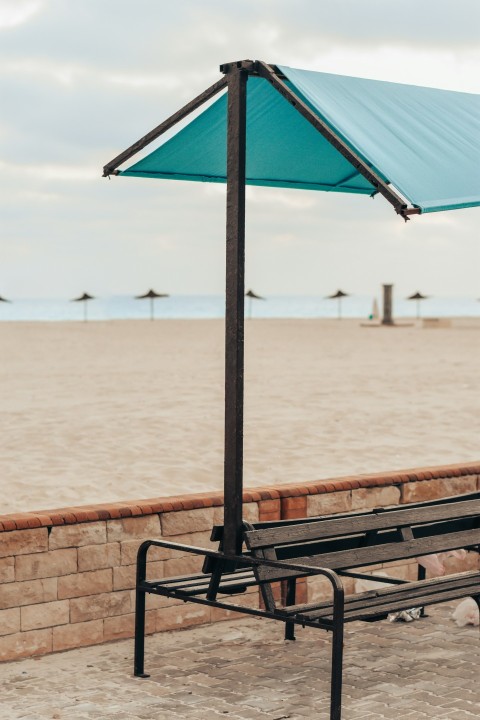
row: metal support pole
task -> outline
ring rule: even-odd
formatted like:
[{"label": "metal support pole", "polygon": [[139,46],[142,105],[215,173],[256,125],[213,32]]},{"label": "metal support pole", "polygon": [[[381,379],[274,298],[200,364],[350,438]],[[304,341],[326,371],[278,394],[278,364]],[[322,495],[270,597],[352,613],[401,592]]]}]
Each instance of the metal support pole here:
[{"label": "metal support pole", "polygon": [[383,284],[383,314],[382,325],[393,325],[392,310],[392,291],[393,285],[389,284]]},{"label": "metal support pole", "polygon": [[[295,605],[296,600],[296,578],[290,578],[286,581],[285,606]],[[295,624],[292,622],[285,622],[285,640],[295,641]]]},{"label": "metal support pole", "polygon": [[331,693],[330,720],[341,720],[342,689],[343,679],[343,652],[344,630],[344,589],[336,587],[334,591],[333,626],[331,672]]},{"label": "metal support pole", "polygon": [[242,546],[243,447],[244,365],[244,308],[245,232],[245,175],[246,153],[246,87],[248,72],[242,67],[230,65],[225,68],[228,82],[227,161],[226,263],[225,369],[225,445],[224,468],[224,549],[227,554],[240,554]]},{"label": "metal support pole", "polygon": [[135,620],[134,660],[134,676],[142,678],[147,678],[150,676],[144,672],[145,623],[145,619],[146,601],[145,592],[139,589],[140,585],[144,583],[146,578],[146,554],[150,543],[147,541],[140,546],[137,556],[136,583]]}]

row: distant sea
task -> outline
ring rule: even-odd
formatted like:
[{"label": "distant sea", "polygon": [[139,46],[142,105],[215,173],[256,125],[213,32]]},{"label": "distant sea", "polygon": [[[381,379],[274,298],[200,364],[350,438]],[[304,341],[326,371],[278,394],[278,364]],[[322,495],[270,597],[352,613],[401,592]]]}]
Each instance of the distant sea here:
[{"label": "distant sea", "polygon": [[[337,301],[313,296],[270,296],[263,300],[245,300],[245,314],[254,318],[336,318],[338,311]],[[9,303],[0,302],[0,321],[84,321],[83,303],[59,299],[14,299]],[[174,295],[170,297],[154,300],[155,319],[195,319],[222,318],[224,314],[224,296],[190,295]],[[137,300],[127,296],[110,296],[88,301],[88,320],[96,321],[149,318],[150,308],[149,300]],[[421,302],[421,316],[426,317],[480,317],[480,302],[475,298],[448,297],[433,297]],[[373,296],[353,296],[342,299],[342,318],[368,318],[373,308]],[[393,315],[398,318],[416,317],[416,302],[394,298]],[[379,294],[377,301],[381,312],[381,298]]]}]

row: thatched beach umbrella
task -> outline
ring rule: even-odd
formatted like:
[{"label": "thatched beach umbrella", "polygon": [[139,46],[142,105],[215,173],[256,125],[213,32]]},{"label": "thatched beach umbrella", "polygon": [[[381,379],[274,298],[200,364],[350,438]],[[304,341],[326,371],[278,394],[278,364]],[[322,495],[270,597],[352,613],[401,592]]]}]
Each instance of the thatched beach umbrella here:
[{"label": "thatched beach umbrella", "polygon": [[82,295],[78,297],[73,299],[72,302],[82,302],[84,306],[84,322],[87,322],[88,318],[87,307],[87,302],[90,300],[96,299],[95,298],[87,293],[83,293]]},{"label": "thatched beach umbrella", "polygon": [[338,301],[338,319],[341,319],[341,301],[343,297],[348,297],[349,295],[350,294],[346,293],[339,289],[336,293],[333,294],[326,297],[326,299],[337,299]]},{"label": "thatched beach umbrella", "polygon": [[135,295],[135,299],[150,299],[150,320],[154,320],[154,298],[164,298],[170,296],[167,294],[156,293],[152,288],[146,293],[142,295],[136,296]]},{"label": "thatched beach umbrella", "polygon": [[429,296],[425,296],[420,293],[421,292],[417,292],[406,298],[409,300],[415,300],[416,302],[416,316],[418,320],[420,317],[420,301],[425,299]]},{"label": "thatched beach umbrella", "polygon": [[252,299],[261,300],[265,300],[265,298],[256,294],[253,290],[249,289],[245,294],[245,297],[249,298],[248,303],[248,317],[251,318],[252,312]]}]

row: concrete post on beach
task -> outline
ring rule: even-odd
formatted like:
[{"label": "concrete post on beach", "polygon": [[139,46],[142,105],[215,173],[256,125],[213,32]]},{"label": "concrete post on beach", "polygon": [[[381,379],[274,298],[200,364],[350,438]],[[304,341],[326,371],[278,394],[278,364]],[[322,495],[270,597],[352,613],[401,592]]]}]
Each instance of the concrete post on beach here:
[{"label": "concrete post on beach", "polygon": [[393,284],[383,284],[383,312],[382,325],[393,325],[392,310],[392,296]]}]

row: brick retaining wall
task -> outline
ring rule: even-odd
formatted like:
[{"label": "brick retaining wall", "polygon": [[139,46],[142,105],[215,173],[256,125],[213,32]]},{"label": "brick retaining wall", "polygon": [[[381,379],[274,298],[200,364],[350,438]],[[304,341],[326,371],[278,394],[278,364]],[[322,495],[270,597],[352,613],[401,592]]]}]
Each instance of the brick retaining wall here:
[{"label": "brick retaining wall", "polygon": [[[0,516],[0,661],[58,651],[132,636],[134,619],[135,554],[142,539],[161,536],[176,541],[209,547],[211,526],[222,522],[224,496],[220,493],[205,493],[128,502],[84,506]],[[244,492],[244,518],[251,521],[293,518],[351,511],[437,498],[480,489],[480,464],[472,463],[334,479],[305,484],[250,489]],[[147,599],[147,632],[152,633],[230,618],[232,614],[218,609],[183,603],[149,595]],[[201,558],[176,554],[164,549],[151,549],[150,572],[157,577],[187,573],[198,569]],[[315,599],[325,592],[325,584],[316,579],[300,585],[299,598]],[[412,579],[416,576],[415,562],[389,563],[388,573]],[[258,605],[258,591],[254,590],[241,598],[241,602]],[[463,567],[478,566],[478,557],[471,553]]]}]

